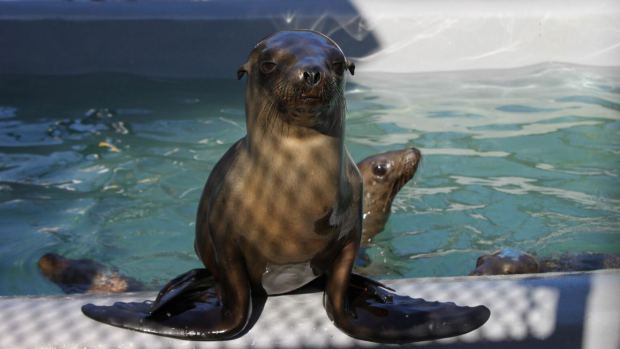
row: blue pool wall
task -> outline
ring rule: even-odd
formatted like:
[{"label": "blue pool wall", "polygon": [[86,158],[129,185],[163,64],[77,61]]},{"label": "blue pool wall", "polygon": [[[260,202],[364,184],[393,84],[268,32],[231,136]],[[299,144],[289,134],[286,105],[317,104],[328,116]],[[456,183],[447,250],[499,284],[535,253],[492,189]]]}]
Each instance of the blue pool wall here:
[{"label": "blue pool wall", "polygon": [[601,66],[620,66],[620,2],[613,0],[580,1],[576,0],[515,1],[497,0],[332,1],[324,0],[310,2],[288,1],[54,1],[0,1],[0,74],[60,75],[105,72],[117,72],[148,76],[234,78],[237,67],[244,62],[251,47],[260,39],[273,32],[286,29],[314,29],[328,34],[341,45],[346,54],[354,58],[360,72],[370,71],[399,73],[408,72],[511,68],[546,62],[557,62]]}]

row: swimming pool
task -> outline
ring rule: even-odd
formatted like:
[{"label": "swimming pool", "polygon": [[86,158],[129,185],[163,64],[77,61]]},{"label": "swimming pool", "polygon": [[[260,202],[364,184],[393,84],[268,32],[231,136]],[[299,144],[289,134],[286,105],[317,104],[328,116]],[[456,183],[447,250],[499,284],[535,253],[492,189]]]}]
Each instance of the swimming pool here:
[{"label": "swimming pool", "polygon": [[[411,146],[421,148],[424,158],[416,176],[396,197],[390,222],[369,249],[372,272],[379,278],[464,275],[473,269],[477,255],[503,247],[514,247],[542,255],[587,252],[620,253],[620,69],[549,63],[514,69],[480,71],[400,74],[360,72],[350,79],[347,89],[347,145],[356,160],[379,152]],[[58,77],[14,75],[0,77],[0,268],[3,276],[0,295],[55,294],[61,291],[38,274],[35,261],[45,252],[57,252],[73,258],[92,258],[113,266],[155,289],[173,276],[200,265],[193,252],[194,215],[201,190],[211,168],[231,144],[244,134],[243,83],[232,79],[147,78],[133,75],[108,73]]]},{"label": "swimming pool", "polygon": [[116,267],[155,289],[176,274],[199,265],[192,249],[194,216],[200,191],[209,172],[229,145],[244,134],[243,83],[234,80],[234,72],[256,40],[276,30],[309,27],[330,34],[356,62],[358,68],[348,85],[347,145],[357,161],[373,153],[410,146],[419,147],[425,156],[416,176],[397,196],[389,224],[368,250],[373,262],[369,270],[379,278],[462,275],[472,270],[477,255],[503,247],[514,247],[542,255],[585,252],[620,253],[619,129],[620,109],[620,51],[617,18],[620,8],[613,0],[598,0],[590,5],[576,0],[515,1],[383,1],[253,2],[216,0],[204,2],[76,2],[50,1],[0,2],[0,46],[5,53],[0,58],[0,295],[57,294],[61,290],[39,276],[35,262],[45,252],[57,252],[73,258],[92,258]]}]

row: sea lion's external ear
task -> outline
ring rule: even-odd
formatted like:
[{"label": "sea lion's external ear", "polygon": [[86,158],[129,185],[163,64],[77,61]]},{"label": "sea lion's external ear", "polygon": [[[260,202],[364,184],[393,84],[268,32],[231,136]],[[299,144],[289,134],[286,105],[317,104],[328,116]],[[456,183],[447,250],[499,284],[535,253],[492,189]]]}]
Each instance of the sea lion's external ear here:
[{"label": "sea lion's external ear", "polygon": [[355,64],[352,62],[348,60],[346,62],[347,68],[352,76],[353,75],[354,75],[355,68]]},{"label": "sea lion's external ear", "polygon": [[247,73],[246,64],[244,64],[240,66],[237,71],[237,79],[239,80]]}]

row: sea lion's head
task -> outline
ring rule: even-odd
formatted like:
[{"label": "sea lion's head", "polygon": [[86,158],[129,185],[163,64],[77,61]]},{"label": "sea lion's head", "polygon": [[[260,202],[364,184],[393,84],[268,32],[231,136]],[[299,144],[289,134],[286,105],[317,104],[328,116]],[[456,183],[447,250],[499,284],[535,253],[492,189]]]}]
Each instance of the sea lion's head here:
[{"label": "sea lion's head", "polygon": [[54,253],[47,253],[39,259],[37,264],[43,276],[57,284],[68,293],[83,292],[89,289],[95,278],[104,267],[95,261],[84,259],[70,259]]},{"label": "sea lion's head", "polygon": [[390,214],[392,202],[397,194],[401,189],[415,174],[419,165],[422,156],[420,151],[415,148],[408,148],[402,150],[392,151],[371,156],[361,161],[358,165],[363,178],[364,198],[364,221],[363,242],[368,242],[371,238],[382,230]]},{"label": "sea lion's head", "polygon": [[239,80],[247,73],[248,79],[246,91],[246,109],[248,116],[248,126],[253,127],[255,117],[258,123],[273,128],[273,122],[280,122],[284,125],[292,125],[310,128],[325,134],[340,134],[345,105],[343,91],[346,70],[354,74],[355,66],[345,56],[343,52],[335,42],[326,36],[317,32],[305,30],[278,32],[260,41],[251,52],[246,63],[241,66],[237,73]]},{"label": "sea lion's head", "polygon": [[477,260],[476,265],[476,269],[468,275],[503,275],[516,274],[535,273],[539,272],[539,263],[535,257],[525,252],[510,248],[505,248],[491,254],[480,256]]},{"label": "sea lion's head", "polygon": [[61,280],[61,276],[69,266],[69,260],[57,254],[53,253],[48,253],[39,258],[38,266],[43,275],[53,281]]}]

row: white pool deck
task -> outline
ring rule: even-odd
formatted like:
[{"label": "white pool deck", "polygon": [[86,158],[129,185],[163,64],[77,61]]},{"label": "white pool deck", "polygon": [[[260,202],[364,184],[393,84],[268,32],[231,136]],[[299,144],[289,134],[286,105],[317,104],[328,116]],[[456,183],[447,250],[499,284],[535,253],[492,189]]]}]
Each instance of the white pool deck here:
[{"label": "white pool deck", "polygon": [[[485,304],[491,311],[491,317],[483,327],[462,336],[436,341],[416,343],[397,347],[421,346],[432,348],[553,348],[618,349],[620,345],[620,269],[594,272],[482,277],[402,279],[385,282],[401,293],[430,300],[451,301],[464,305]],[[11,349],[61,348],[65,349],[100,348],[146,348],[150,349],[169,348],[349,348],[383,347],[379,344],[355,340],[342,333],[330,322],[322,305],[322,293],[287,295],[269,298],[260,316],[251,330],[236,340],[217,342],[196,342],[167,338],[120,329],[91,320],[82,314],[80,308],[84,303],[110,304],[116,301],[139,301],[153,298],[155,293],[135,293],[129,294],[64,296],[46,297],[0,297],[0,348]]]}]

